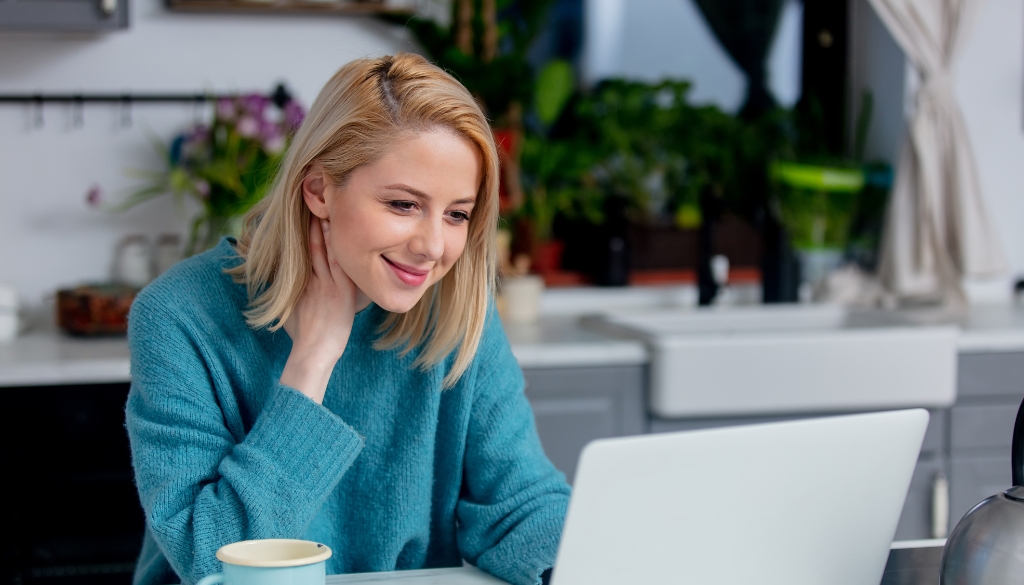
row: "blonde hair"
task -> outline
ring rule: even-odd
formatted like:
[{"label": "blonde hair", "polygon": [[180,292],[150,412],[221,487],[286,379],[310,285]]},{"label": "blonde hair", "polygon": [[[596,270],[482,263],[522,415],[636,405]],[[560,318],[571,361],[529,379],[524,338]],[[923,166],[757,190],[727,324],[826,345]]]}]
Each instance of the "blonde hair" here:
[{"label": "blonde hair", "polygon": [[373,59],[360,59],[343,66],[323,87],[291,144],[269,194],[247,216],[236,248],[244,262],[228,272],[247,286],[250,302],[246,317],[251,327],[275,330],[284,326],[311,276],[308,236],[310,212],[302,197],[301,184],[312,163],[320,163],[329,179],[340,186],[357,167],[375,162],[401,137],[437,128],[449,129],[470,140],[482,154],[483,176],[469,224],[465,249],[450,271],[406,313],[388,313],[374,346],[378,349],[402,348],[402,355],[422,347],[413,365],[425,369],[439,364],[457,347],[458,353],[442,384],[446,388],[453,386],[471,363],[481,338],[488,309],[488,293],[494,289],[496,266],[496,234],[498,214],[498,157],[490,127],[477,102],[457,80],[416,54],[401,54]]}]

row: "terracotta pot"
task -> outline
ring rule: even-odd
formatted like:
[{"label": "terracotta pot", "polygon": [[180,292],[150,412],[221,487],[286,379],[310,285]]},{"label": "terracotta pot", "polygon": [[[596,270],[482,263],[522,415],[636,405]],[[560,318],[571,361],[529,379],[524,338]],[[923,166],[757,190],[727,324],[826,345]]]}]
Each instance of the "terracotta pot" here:
[{"label": "terracotta pot", "polygon": [[538,273],[542,274],[560,271],[562,266],[562,261],[565,245],[562,241],[556,240],[549,240],[535,245],[533,260],[533,269]]}]

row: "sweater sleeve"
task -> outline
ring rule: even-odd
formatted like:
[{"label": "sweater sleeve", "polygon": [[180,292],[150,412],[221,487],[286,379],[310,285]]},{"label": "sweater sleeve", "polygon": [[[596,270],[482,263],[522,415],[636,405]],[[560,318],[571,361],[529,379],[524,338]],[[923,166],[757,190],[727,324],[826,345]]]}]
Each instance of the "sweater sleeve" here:
[{"label": "sweater sleeve", "polygon": [[460,524],[458,541],[461,553],[467,560],[490,573],[515,585],[540,585],[542,573],[553,566],[569,499],[569,488],[562,473],[553,466],[544,453],[536,429],[532,411],[524,393],[524,378],[493,309],[477,358],[479,363],[475,385],[475,395],[468,429],[462,493],[457,509]]},{"label": "sweater sleeve", "polygon": [[241,540],[263,538],[299,538],[362,448],[362,439],[349,425],[325,408],[291,388],[278,385],[267,389],[267,400],[249,432],[241,437],[229,430],[214,380],[200,327],[189,324],[186,311],[165,309],[143,293],[133,306],[129,331],[132,383],[126,407],[126,421],[138,490],[149,530],[162,553],[184,583],[191,583],[221,568],[214,554],[220,546]]}]

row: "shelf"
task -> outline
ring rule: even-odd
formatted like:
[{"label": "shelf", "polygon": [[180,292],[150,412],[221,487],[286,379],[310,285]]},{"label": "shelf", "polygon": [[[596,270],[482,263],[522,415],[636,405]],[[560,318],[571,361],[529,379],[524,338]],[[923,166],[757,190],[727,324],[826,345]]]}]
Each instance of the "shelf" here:
[{"label": "shelf", "polygon": [[169,10],[181,12],[232,13],[298,14],[345,15],[404,14],[413,14],[412,8],[407,6],[397,6],[385,1],[365,1],[343,0],[324,1],[308,0],[167,0],[167,6]]}]

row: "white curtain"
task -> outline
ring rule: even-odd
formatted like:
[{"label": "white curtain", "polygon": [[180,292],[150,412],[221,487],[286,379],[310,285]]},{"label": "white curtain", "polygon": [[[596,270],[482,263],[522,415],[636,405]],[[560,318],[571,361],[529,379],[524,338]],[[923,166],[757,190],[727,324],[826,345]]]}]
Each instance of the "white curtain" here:
[{"label": "white curtain", "polygon": [[907,139],[901,152],[886,219],[879,272],[883,285],[900,300],[942,300],[959,304],[963,302],[962,278],[992,276],[1005,271],[1005,261],[999,240],[984,204],[969,138],[962,114],[953,92],[953,65],[958,51],[967,37],[982,0],[870,0],[873,7],[915,68],[919,78]]}]

